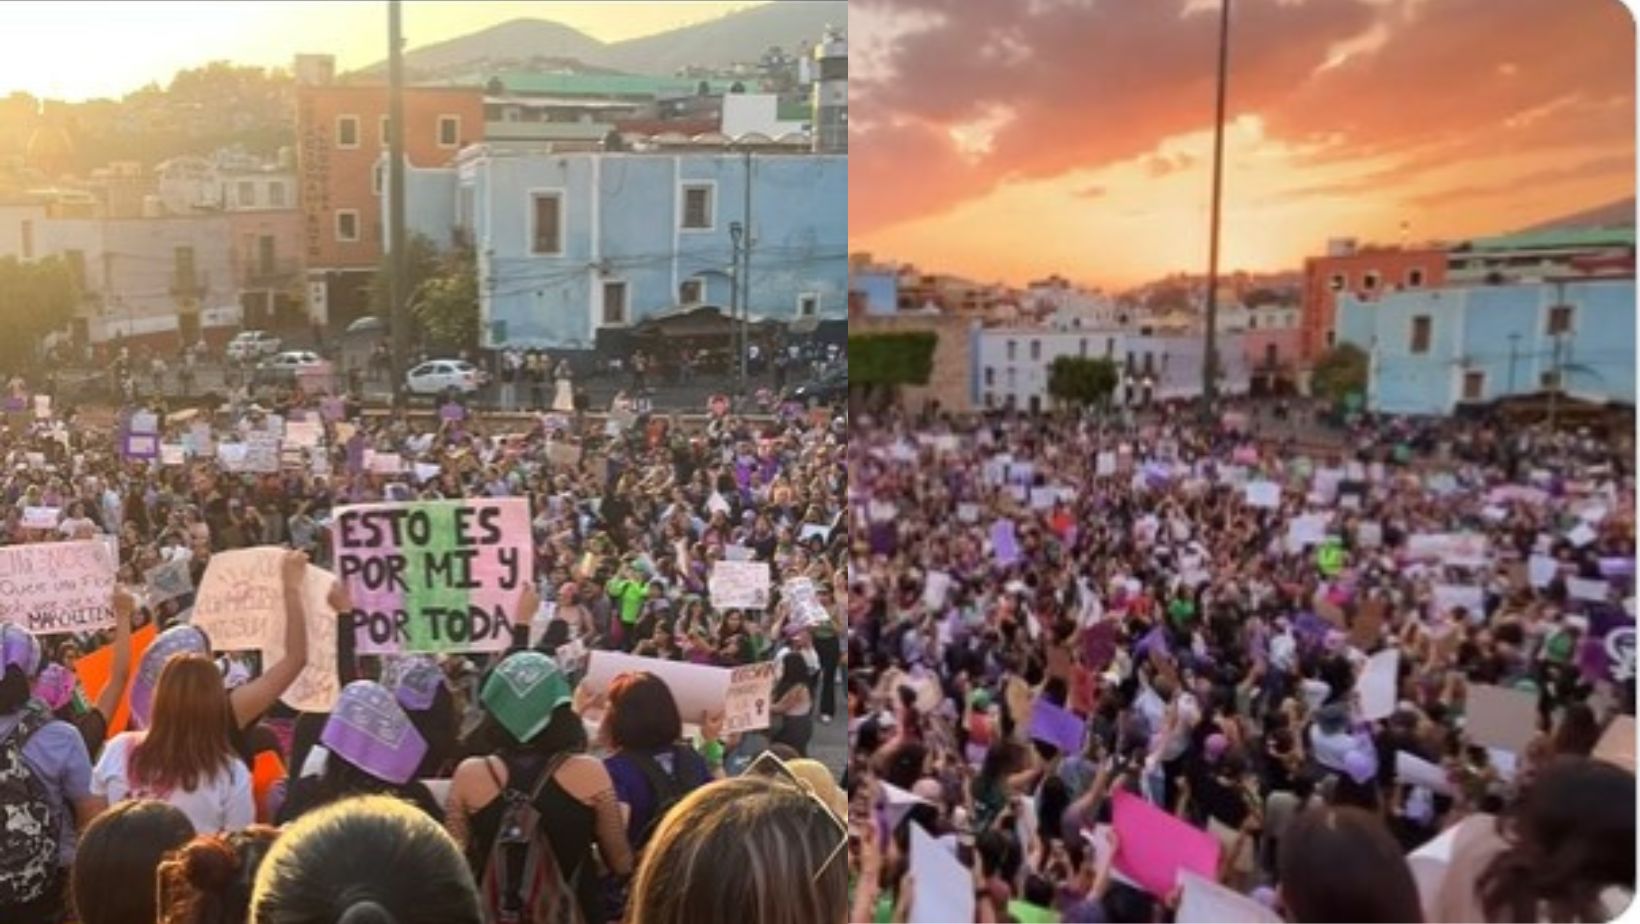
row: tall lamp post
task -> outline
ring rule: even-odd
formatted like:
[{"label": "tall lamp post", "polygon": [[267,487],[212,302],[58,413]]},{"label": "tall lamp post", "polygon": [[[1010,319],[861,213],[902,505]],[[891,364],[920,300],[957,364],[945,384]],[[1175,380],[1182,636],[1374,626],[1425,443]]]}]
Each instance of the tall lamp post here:
[{"label": "tall lamp post", "polygon": [[1202,411],[1204,420],[1211,419],[1217,391],[1218,362],[1216,341],[1217,295],[1222,187],[1222,165],[1227,79],[1228,37],[1231,0],[1219,0],[1221,4],[1211,204],[1210,209],[1210,246],[1206,299],[1205,333],[1203,366]]},{"label": "tall lamp post", "polygon": [[729,226],[732,249],[732,269],[728,274],[731,284],[730,318],[733,325],[732,341],[735,345],[737,380],[737,393],[744,394],[746,386],[747,327],[740,321],[742,308],[740,296],[740,269],[744,227],[740,221],[732,221]]}]

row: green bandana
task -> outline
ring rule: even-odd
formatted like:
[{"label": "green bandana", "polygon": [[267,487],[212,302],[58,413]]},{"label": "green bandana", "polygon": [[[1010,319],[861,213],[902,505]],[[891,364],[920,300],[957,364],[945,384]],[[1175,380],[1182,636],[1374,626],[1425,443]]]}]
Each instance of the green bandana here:
[{"label": "green bandana", "polygon": [[499,665],[485,683],[481,692],[481,699],[488,712],[521,743],[528,743],[548,724],[555,709],[572,701],[571,689],[555,661],[541,652],[525,651],[510,655]]}]

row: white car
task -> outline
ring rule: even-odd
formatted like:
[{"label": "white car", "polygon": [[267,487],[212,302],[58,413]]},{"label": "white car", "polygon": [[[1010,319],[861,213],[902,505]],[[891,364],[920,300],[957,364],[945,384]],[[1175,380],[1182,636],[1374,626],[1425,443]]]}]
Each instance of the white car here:
[{"label": "white car", "polygon": [[415,366],[406,374],[406,385],[409,393],[421,395],[437,395],[449,389],[465,394],[478,391],[487,381],[487,375],[471,363],[463,360],[432,360]]},{"label": "white car", "polygon": [[256,380],[262,384],[291,384],[301,370],[321,368],[327,362],[317,354],[310,351],[287,351],[278,354],[260,364],[256,371]]},{"label": "white car", "polygon": [[237,361],[251,360],[277,353],[281,345],[281,339],[266,331],[252,330],[239,333],[227,345],[227,355],[229,359]]}]

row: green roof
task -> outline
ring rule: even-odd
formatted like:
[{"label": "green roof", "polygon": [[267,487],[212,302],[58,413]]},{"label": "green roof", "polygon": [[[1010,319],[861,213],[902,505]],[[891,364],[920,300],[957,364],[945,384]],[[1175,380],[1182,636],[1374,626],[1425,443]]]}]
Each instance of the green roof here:
[{"label": "green roof", "polygon": [[[465,85],[487,86],[491,79],[499,79],[507,94],[606,97],[640,96],[645,97],[693,96],[697,91],[700,80],[620,74],[557,74],[522,72],[499,73],[467,76],[453,82]],[[710,91],[715,94],[725,93],[734,81],[706,80]]]},{"label": "green roof", "polygon": [[1635,228],[1562,228],[1470,240],[1468,249],[1472,251],[1501,251],[1634,246],[1636,239]]}]

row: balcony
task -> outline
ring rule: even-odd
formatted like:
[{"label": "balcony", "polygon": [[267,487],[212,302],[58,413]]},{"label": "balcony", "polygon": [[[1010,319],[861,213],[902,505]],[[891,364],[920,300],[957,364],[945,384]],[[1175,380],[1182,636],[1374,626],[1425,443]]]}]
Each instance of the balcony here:
[{"label": "balcony", "polygon": [[196,272],[192,274],[176,273],[172,276],[170,292],[173,297],[184,299],[195,299],[203,297],[209,289],[209,274]]},{"label": "balcony", "polygon": [[301,270],[299,262],[291,257],[269,261],[257,260],[249,261],[241,273],[242,286],[249,288],[281,287],[291,283],[300,276]]}]

